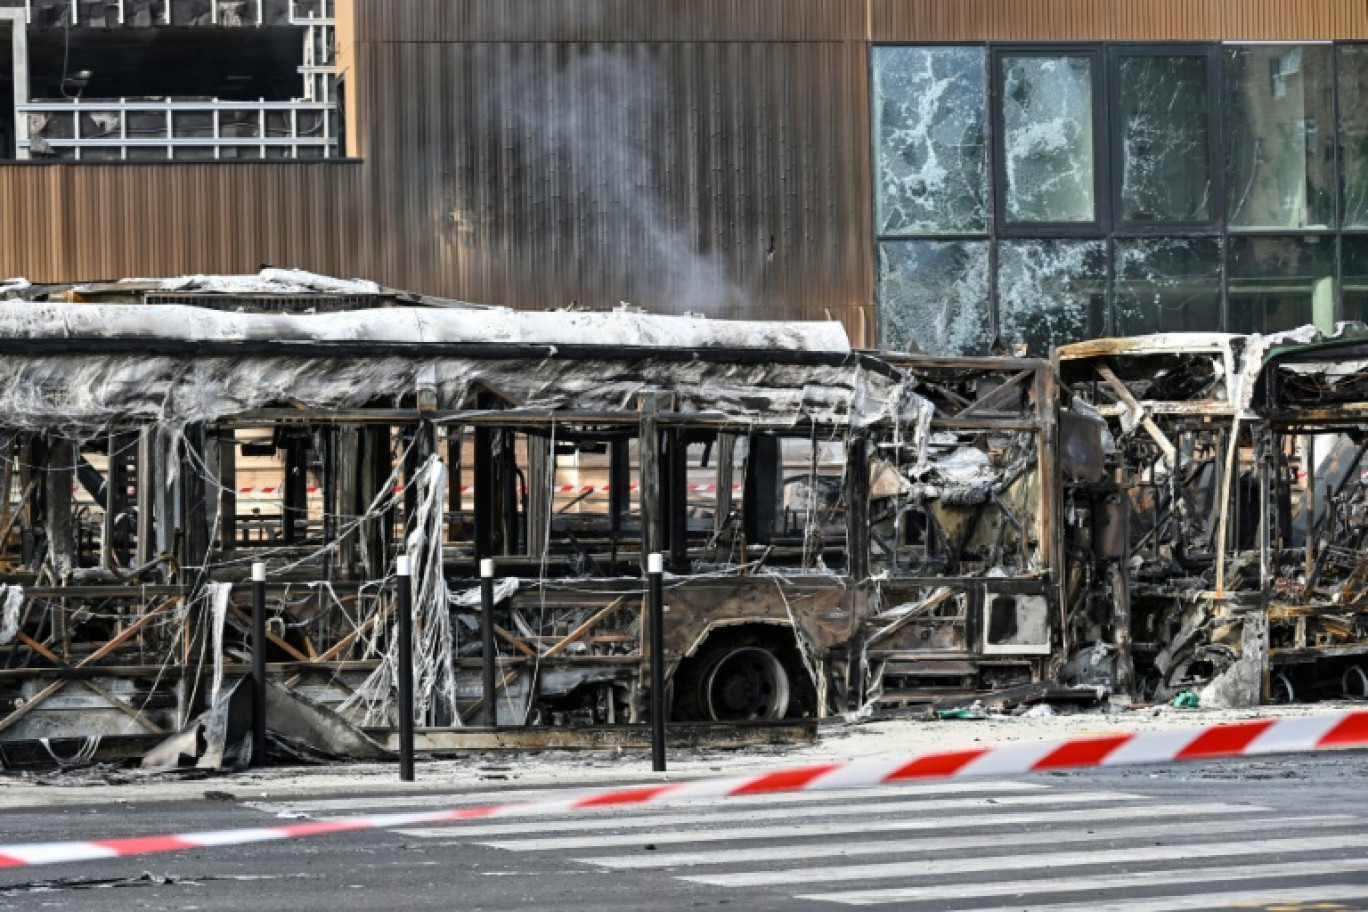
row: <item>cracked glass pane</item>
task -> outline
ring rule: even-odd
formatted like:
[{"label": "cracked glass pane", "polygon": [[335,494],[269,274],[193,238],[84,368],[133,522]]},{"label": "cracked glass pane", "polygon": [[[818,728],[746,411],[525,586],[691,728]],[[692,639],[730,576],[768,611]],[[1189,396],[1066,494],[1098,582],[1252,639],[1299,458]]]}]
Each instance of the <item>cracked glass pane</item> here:
[{"label": "cracked glass pane", "polygon": [[1013,223],[1054,223],[1093,222],[1095,215],[1092,58],[1085,56],[1002,56],[1001,61],[1001,94],[1003,129],[1003,165],[1006,181],[1004,202],[1006,221]]},{"label": "cracked glass pane", "polygon": [[1343,179],[1343,205],[1342,216],[1344,228],[1368,228],[1368,46],[1343,46],[1339,49],[1339,68],[1341,168]]},{"label": "cracked glass pane", "polygon": [[1011,345],[1024,342],[1032,355],[1046,355],[1053,345],[1098,337],[1103,332],[1106,301],[1106,246],[1104,241],[1043,240],[1002,242],[999,249],[999,310],[1002,342]]},{"label": "cracked glass pane", "polygon": [[1120,187],[1121,219],[1130,222],[1205,222],[1211,218],[1211,170],[1208,113],[1208,66],[1206,57],[1138,55],[1119,60]]},{"label": "cracked glass pane", "polygon": [[1342,319],[1364,321],[1368,320],[1368,236],[1345,235],[1342,240],[1343,276],[1343,308]]},{"label": "cracked glass pane", "polygon": [[1219,331],[1221,327],[1221,240],[1214,237],[1166,238],[1117,239],[1114,248],[1114,303],[1116,318],[1116,335],[1130,335],[1182,331]]},{"label": "cracked glass pane", "polygon": [[1232,237],[1229,242],[1229,308],[1228,331],[1238,333],[1259,333],[1281,331],[1312,323],[1331,329],[1334,319],[1334,237],[1310,236],[1306,237]]},{"label": "cracked glass pane", "polygon": [[907,351],[912,345],[932,355],[986,355],[992,337],[989,298],[989,251],[988,242],[956,242],[914,241],[880,243],[879,269],[880,337],[882,347]]},{"label": "cracked glass pane", "polygon": [[1226,185],[1228,224],[1233,228],[1322,228],[1331,226],[1334,202],[1334,127],[1331,85],[1330,46],[1260,45],[1227,48],[1225,61]]},{"label": "cracked glass pane", "polygon": [[987,230],[987,160],[984,124],[985,94],[985,49],[965,47],[881,47],[874,50],[873,73],[876,186],[876,219],[880,235],[911,235],[935,232],[978,232]]}]

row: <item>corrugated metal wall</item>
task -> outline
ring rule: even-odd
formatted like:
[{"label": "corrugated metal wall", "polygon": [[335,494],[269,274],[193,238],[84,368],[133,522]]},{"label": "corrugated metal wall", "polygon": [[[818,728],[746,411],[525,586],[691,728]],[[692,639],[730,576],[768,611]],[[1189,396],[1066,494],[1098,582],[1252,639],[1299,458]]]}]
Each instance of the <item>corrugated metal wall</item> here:
[{"label": "corrugated metal wall", "polygon": [[24,276],[36,282],[226,271],[253,271],[262,261],[278,265],[298,264],[317,271],[352,274],[356,271],[348,251],[355,250],[358,163],[339,162],[312,164],[200,164],[0,165],[0,276]]},{"label": "corrugated metal wall", "polygon": [[638,41],[661,42],[722,41],[726,42],[863,40],[866,36],[867,0],[615,0],[365,0],[355,0],[357,32],[364,40],[418,42],[441,41]]},{"label": "corrugated metal wall", "polygon": [[1368,38],[1368,4],[1362,0],[871,0],[871,31],[875,41],[1032,41],[1103,40],[1126,41],[1174,40],[1350,40]]},{"label": "corrugated metal wall", "polygon": [[[866,58],[863,42],[495,42],[433,43],[385,42],[359,46],[357,65],[369,90],[358,102],[368,126],[367,160],[404,163],[400,169],[368,168],[364,207],[375,226],[372,272],[383,281],[419,274],[427,288],[440,284],[469,299],[533,307],[578,302],[598,307],[626,300],[655,309],[684,309],[729,316],[852,316],[872,299]],[[389,87],[427,86],[423,93],[401,93]]]},{"label": "corrugated metal wall", "polygon": [[356,39],[342,54],[361,164],[283,165],[0,166],[0,272],[51,281],[98,276],[254,269],[260,262],[296,265],[469,300],[533,308],[560,305],[610,306],[624,300],[654,309],[753,317],[839,317],[866,340],[873,295],[865,0],[715,0],[686,4],[665,0],[348,0],[356,19],[340,33]]}]

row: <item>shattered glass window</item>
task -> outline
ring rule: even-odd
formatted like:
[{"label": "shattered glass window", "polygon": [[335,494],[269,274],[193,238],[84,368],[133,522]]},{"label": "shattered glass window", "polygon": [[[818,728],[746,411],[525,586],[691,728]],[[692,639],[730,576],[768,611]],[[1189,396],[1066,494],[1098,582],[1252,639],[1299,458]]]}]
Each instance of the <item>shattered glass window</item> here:
[{"label": "shattered glass window", "polygon": [[1342,278],[1342,320],[1368,321],[1368,236],[1358,236],[1346,235],[1342,242],[1342,257],[1343,261]]},{"label": "shattered glass window", "polygon": [[914,345],[923,352],[936,355],[986,355],[992,337],[989,294],[989,247],[987,242],[896,241],[879,244],[880,340],[884,348],[906,350]]},{"label": "shattered glass window", "polygon": [[1226,185],[1228,224],[1233,228],[1320,228],[1332,225],[1334,204],[1334,129],[1330,46],[1260,45],[1227,48],[1225,61]]},{"label": "shattered glass window", "polygon": [[1023,341],[1032,355],[1046,355],[1053,345],[1099,337],[1104,330],[1106,301],[1106,243],[1099,240],[1042,240],[1038,241],[1003,241],[999,249],[999,311],[1001,340],[1010,346]]},{"label": "shattered glass window", "polygon": [[879,235],[911,235],[935,232],[977,232],[987,230],[987,159],[984,123],[985,97],[985,49],[968,47],[876,47],[873,68],[876,219]]},{"label": "shattered glass window", "polygon": [[1194,331],[1219,331],[1221,327],[1221,239],[1214,237],[1116,239],[1114,250],[1114,303],[1116,322],[1115,332],[1119,335],[1137,335],[1161,332]]},{"label": "shattered glass window", "polygon": [[1343,202],[1342,217],[1344,227],[1368,227],[1368,46],[1344,46],[1339,49],[1338,77],[1340,102],[1339,122],[1340,126],[1341,160],[1340,167],[1343,180]]},{"label": "shattered glass window", "polygon": [[1228,331],[1238,333],[1260,333],[1283,331],[1313,322],[1329,328],[1334,322],[1335,288],[1334,237],[1310,236],[1306,237],[1232,237],[1229,241],[1229,308]]},{"label": "shattered glass window", "polygon": [[1212,180],[1208,96],[1208,65],[1206,56],[1133,55],[1121,58],[1118,64],[1118,88],[1119,108],[1115,115],[1119,131],[1120,175],[1120,218],[1128,222],[1205,222],[1210,220]]},{"label": "shattered glass window", "polygon": [[1087,223],[1095,220],[1095,171],[1093,125],[1093,76],[1091,56],[1002,56],[1001,61],[1002,142],[1005,219],[1010,223]]}]

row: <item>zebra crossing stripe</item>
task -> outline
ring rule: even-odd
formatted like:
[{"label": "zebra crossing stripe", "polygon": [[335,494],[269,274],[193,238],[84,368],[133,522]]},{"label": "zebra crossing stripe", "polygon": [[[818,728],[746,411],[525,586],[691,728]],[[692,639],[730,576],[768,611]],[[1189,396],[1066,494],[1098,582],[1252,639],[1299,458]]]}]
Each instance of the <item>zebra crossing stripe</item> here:
[{"label": "zebra crossing stripe", "polygon": [[1177,731],[1078,738],[1054,743],[931,753],[909,759],[868,759],[775,771],[751,776],[606,790],[586,797],[449,809],[418,813],[349,818],[244,831],[212,831],[99,840],[0,845],[0,868],[18,867],[149,854],[168,851],[481,818],[560,815],[594,808],[660,804],[697,799],[891,784],[910,780],[981,775],[1017,775],[1050,769],[1114,766],[1122,762],[1204,759],[1368,746],[1368,710],[1326,716],[1314,725],[1303,719],[1266,720],[1199,727]]},{"label": "zebra crossing stripe", "polygon": [[[924,885],[906,887],[797,895],[797,899],[847,905],[882,905],[896,903],[978,899],[1071,893],[1088,893],[1155,885],[1156,874],[1153,870],[1128,873],[1024,880]],[[1162,873],[1162,886],[1167,887],[1206,883],[1222,890],[1224,884],[1235,881],[1347,874],[1368,871],[1368,859],[1339,858],[1335,859],[1202,867],[1177,870],[1167,867]],[[1161,899],[1141,899],[1141,903],[1159,903],[1158,909],[1174,909],[1175,896]],[[1224,894],[1217,900],[1207,894],[1199,909],[1225,904]],[[1280,895],[1304,896],[1302,888],[1279,885]],[[1095,895],[1088,905],[1089,912],[1098,908]],[[1020,905],[1013,907],[1013,912],[1020,912]],[[1032,902],[1032,909],[1041,907]]]},{"label": "zebra crossing stripe", "polygon": [[[868,803],[797,808],[791,807],[723,811],[702,816],[695,810],[677,814],[652,814],[627,817],[615,816],[567,821],[560,826],[543,821],[487,824],[454,828],[430,828],[419,831],[405,830],[408,835],[459,835],[464,838],[535,834],[544,834],[549,830],[572,830],[576,832],[682,826],[702,820],[712,823],[744,823],[753,825],[763,821],[788,822],[790,829],[799,818],[824,818],[830,820],[842,817],[868,818],[873,808]],[[877,807],[879,813],[906,812],[920,814],[931,812],[978,810],[996,807],[1034,807],[1057,804],[1096,804],[1137,799],[1138,795],[1112,792],[1069,792],[1002,796],[989,799],[971,798],[881,802]],[[537,840],[560,848],[573,847],[576,837],[552,837]],[[640,839],[640,835],[623,834],[612,838],[624,838],[629,845]],[[688,837],[692,833],[681,831],[660,835]]]},{"label": "zebra crossing stripe", "polygon": [[[1098,807],[1086,805],[1080,809],[1021,812],[983,808],[983,812],[951,819],[938,815],[872,819],[826,820],[819,823],[786,825],[782,833],[785,839],[934,831],[997,828],[1039,824],[1094,823],[1098,816]],[[482,844],[509,851],[578,850],[637,845],[643,841],[642,833],[632,835],[618,834],[491,841]],[[1109,821],[1166,817],[1182,817],[1200,814],[1208,816],[1254,812],[1264,808],[1216,804],[1181,804],[1105,808]],[[771,840],[774,834],[767,829],[750,826],[680,831],[651,831],[649,842],[656,845]],[[433,827],[429,828],[400,828],[398,833],[426,838],[446,838],[468,843],[464,829]]]},{"label": "zebra crossing stripe", "polygon": [[[729,847],[721,850],[665,853],[633,854],[576,858],[579,862],[617,870],[634,870],[743,864],[811,858],[818,859],[908,855],[921,851],[929,853],[1021,847],[1022,838],[1019,832],[953,836],[935,835],[889,841],[843,842],[834,846],[826,843],[767,845],[750,848]],[[1201,836],[1292,830],[1300,827],[1317,831],[1335,826],[1358,825],[1361,820],[1348,814],[1329,817],[1270,818],[1252,820],[1246,817],[1203,821]],[[1127,825],[1124,829],[1106,830],[1090,828],[1050,831],[1047,835],[1050,845],[1081,843],[1095,847],[1107,842],[1158,836],[1173,837],[1175,824],[1171,821],[1159,824]],[[1126,819],[1149,820],[1144,808],[1135,808]],[[786,832],[776,830],[772,836],[788,836]],[[1109,823],[1117,820],[1109,814]]]},{"label": "zebra crossing stripe", "polygon": [[[1071,868],[1100,865],[1266,855],[1270,853],[1270,843],[1267,837],[1247,842],[1184,843],[1153,846],[1132,846],[1116,849],[1089,849],[1031,854],[901,860],[894,862],[822,867],[810,866],[789,869],[682,876],[682,880],[717,887],[773,887],[804,883],[825,883],[925,876],[941,876],[969,873]],[[1348,833],[1326,836],[1304,837],[1276,845],[1277,854],[1286,855],[1368,848],[1368,834]]]},{"label": "zebra crossing stripe", "polygon": [[[1181,896],[1168,896],[1100,902],[1096,899],[1053,905],[1032,905],[1031,912],[1184,912],[1217,908],[1245,908],[1260,909],[1273,905],[1285,905],[1298,909],[1313,909],[1306,904],[1350,900],[1368,899],[1368,885],[1361,883],[1344,883],[1304,886],[1281,886],[1257,890],[1230,892],[1217,883],[1212,883],[1212,892]],[[1021,912],[1022,906],[1018,905],[976,909],[972,912]]]}]

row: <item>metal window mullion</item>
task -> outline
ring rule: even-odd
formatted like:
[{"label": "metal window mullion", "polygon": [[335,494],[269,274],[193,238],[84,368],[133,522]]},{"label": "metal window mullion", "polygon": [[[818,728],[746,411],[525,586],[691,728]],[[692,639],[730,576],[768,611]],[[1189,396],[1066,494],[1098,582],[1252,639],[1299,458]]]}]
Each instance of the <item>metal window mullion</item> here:
[{"label": "metal window mullion", "polygon": [[1342,202],[1344,194],[1342,168],[1342,152],[1341,148],[1339,67],[1340,47],[1336,45],[1331,48],[1330,62],[1331,66],[1332,116],[1332,150],[1333,226],[1335,230],[1334,263],[1333,322],[1344,320],[1343,283],[1343,219]]},{"label": "metal window mullion", "polygon": [[75,101],[72,112],[73,122],[74,157],[78,162],[81,158],[81,134],[79,96]]},{"label": "metal window mullion", "polygon": [[1119,152],[1114,100],[1119,101],[1120,80],[1112,78],[1113,61],[1120,58],[1106,45],[1099,47],[1095,58],[1097,71],[1094,88],[1094,117],[1098,116],[1096,104],[1101,103],[1101,154],[1096,156],[1104,173],[1096,176],[1100,191],[1096,194],[1099,210],[1096,214],[1103,232],[1104,266],[1103,308],[1101,333],[1106,337],[1115,336],[1117,324],[1115,309],[1115,241],[1113,235],[1118,218],[1120,198],[1119,176],[1122,170],[1114,159]]},{"label": "metal window mullion", "polygon": [[126,144],[128,137],[128,130],[127,125],[128,111],[123,109],[123,103],[127,100],[121,96],[119,113],[120,121],[120,131],[119,138],[121,142],[120,153],[121,160],[127,160],[128,156],[128,147]]},{"label": "metal window mullion", "polygon": [[985,138],[985,151],[988,156],[988,196],[986,209],[988,220],[988,265],[989,273],[988,302],[990,335],[989,352],[1002,346],[999,294],[999,230],[1003,214],[999,207],[1003,195],[999,183],[998,151],[997,78],[998,66],[995,46],[988,44],[985,48],[985,103],[988,107],[984,120]]}]

